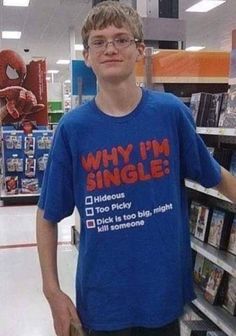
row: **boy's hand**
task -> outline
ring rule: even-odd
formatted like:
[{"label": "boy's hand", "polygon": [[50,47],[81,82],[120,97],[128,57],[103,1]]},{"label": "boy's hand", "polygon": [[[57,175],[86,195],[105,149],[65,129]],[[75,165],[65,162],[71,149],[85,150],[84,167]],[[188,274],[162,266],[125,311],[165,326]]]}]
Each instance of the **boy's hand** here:
[{"label": "boy's hand", "polygon": [[72,320],[77,324],[81,324],[81,322],[78,317],[76,309],[73,303],[69,297],[64,293],[62,291],[58,290],[59,291],[55,293],[49,297],[47,297],[48,301],[50,305],[54,323],[54,328],[57,336],[70,336],[70,324]]}]

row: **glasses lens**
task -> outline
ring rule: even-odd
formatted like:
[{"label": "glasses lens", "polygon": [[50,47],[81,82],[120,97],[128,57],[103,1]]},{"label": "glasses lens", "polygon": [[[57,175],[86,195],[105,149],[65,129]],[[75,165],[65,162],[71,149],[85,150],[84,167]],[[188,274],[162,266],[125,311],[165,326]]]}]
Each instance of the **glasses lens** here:
[{"label": "glasses lens", "polygon": [[106,43],[106,41],[102,39],[100,39],[92,41],[90,47],[92,47],[94,49],[100,49],[104,48],[104,47]]},{"label": "glasses lens", "polygon": [[122,38],[118,38],[114,39],[114,44],[116,48],[121,49],[127,47],[131,44],[131,40],[127,37],[120,37]]}]

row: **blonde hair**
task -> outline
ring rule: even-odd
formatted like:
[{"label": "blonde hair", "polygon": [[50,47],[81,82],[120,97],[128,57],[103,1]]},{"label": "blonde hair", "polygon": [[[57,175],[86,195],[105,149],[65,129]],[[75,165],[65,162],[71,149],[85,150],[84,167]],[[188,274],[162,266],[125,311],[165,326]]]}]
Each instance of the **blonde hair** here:
[{"label": "blonde hair", "polygon": [[110,1],[104,1],[95,6],[88,14],[85,20],[82,28],[81,33],[83,44],[85,48],[88,46],[88,41],[91,30],[102,29],[106,28],[108,26],[113,25],[118,28],[121,28],[125,26],[129,28],[134,37],[135,38],[143,42],[143,31],[141,19],[139,15],[136,10],[129,6],[120,3],[116,1],[108,0]]}]

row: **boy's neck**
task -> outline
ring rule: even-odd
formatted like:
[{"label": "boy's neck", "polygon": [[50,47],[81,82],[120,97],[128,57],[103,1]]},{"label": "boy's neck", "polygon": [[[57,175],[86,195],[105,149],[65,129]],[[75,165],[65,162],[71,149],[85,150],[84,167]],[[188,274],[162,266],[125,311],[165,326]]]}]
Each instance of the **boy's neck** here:
[{"label": "boy's neck", "polygon": [[134,110],[140,101],[142,96],[142,92],[141,88],[137,87],[136,84],[130,87],[115,85],[105,89],[101,86],[95,100],[97,105],[104,113],[109,115],[118,117],[127,115]]}]

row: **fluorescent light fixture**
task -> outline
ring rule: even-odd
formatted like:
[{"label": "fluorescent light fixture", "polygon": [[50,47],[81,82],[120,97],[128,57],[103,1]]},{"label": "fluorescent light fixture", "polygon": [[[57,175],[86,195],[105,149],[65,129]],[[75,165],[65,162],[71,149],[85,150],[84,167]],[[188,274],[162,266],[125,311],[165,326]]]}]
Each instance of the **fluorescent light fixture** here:
[{"label": "fluorescent light fixture", "polygon": [[186,12],[207,12],[220,5],[226,2],[226,0],[203,0],[199,2],[192,6],[187,9],[186,8]]},{"label": "fluorescent light fixture", "polygon": [[48,70],[47,73],[55,74],[59,73],[59,70]]},{"label": "fluorescent light fixture", "polygon": [[71,80],[67,79],[69,80],[65,80],[64,83],[71,83]]},{"label": "fluorescent light fixture", "polygon": [[84,48],[83,44],[75,44],[74,47],[75,50],[78,51],[83,51],[84,49]]},{"label": "fluorescent light fixture", "polygon": [[3,6],[11,6],[28,7],[29,5],[29,1],[31,0],[3,0]]},{"label": "fluorescent light fixture", "polygon": [[192,46],[188,47],[184,50],[189,51],[197,51],[201,50],[205,48],[205,46]]},{"label": "fluorescent light fixture", "polygon": [[2,31],[2,39],[20,39],[21,37],[21,32],[19,31]]},{"label": "fluorescent light fixture", "polygon": [[55,63],[57,64],[66,65],[70,63],[70,60],[66,60],[60,59],[62,60],[59,60]]},{"label": "fluorescent light fixture", "polygon": [[51,77],[46,77],[46,80],[49,81],[51,80]]}]

